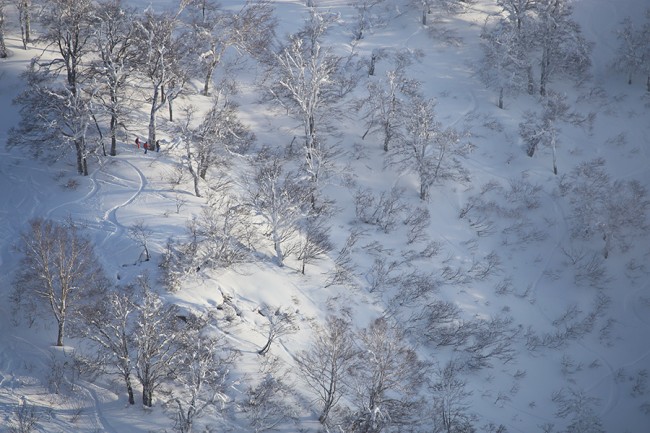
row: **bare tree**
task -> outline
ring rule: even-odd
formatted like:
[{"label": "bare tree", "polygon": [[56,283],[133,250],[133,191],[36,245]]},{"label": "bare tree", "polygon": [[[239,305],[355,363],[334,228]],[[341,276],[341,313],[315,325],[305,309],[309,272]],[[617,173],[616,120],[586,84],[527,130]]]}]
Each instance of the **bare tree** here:
[{"label": "bare tree", "polygon": [[140,21],[136,21],[137,30],[136,37],[138,42],[137,47],[139,54],[137,61],[141,66],[139,70],[148,82],[152,94],[149,98],[150,108],[148,134],[148,141],[150,145],[156,143],[156,131],[157,125],[156,118],[158,111],[182,92],[188,77],[182,65],[182,37],[176,33],[178,23],[177,16],[169,14],[156,14],[149,8]]},{"label": "bare tree", "polygon": [[621,28],[615,32],[619,41],[619,48],[613,63],[614,68],[628,74],[628,84],[632,84],[633,75],[638,72],[645,73],[647,77],[646,84],[647,91],[650,92],[650,50],[648,47],[647,41],[650,36],[650,8],[646,12],[646,22],[640,29],[635,27],[630,17],[625,18],[620,24]]},{"label": "bare tree", "polygon": [[356,408],[349,421],[348,431],[363,433],[378,433],[392,427],[396,429],[414,428],[422,419],[420,411],[422,401],[418,395],[423,383],[422,378],[426,373],[426,364],[419,360],[415,351],[409,345],[403,332],[383,318],[378,318],[360,332],[358,337],[361,345],[360,355],[355,366],[351,369],[353,392],[350,399]]},{"label": "bare tree", "polygon": [[297,413],[295,402],[290,401],[290,397],[293,391],[282,379],[283,375],[273,363],[269,371],[263,372],[263,376],[259,382],[255,385],[249,386],[246,391],[246,399],[241,406],[243,412],[248,420],[252,432],[257,433],[278,430],[281,425],[296,421]]},{"label": "bare tree", "polygon": [[568,119],[569,109],[565,96],[552,92],[548,92],[545,98],[541,99],[542,110],[541,115],[530,111],[525,112],[525,120],[519,124],[520,134],[527,146],[527,152],[528,156],[532,157],[539,146],[539,144],[551,148],[552,154],[553,171],[556,176],[558,172],[557,165],[557,148],[559,132],[558,125],[559,122]]},{"label": "bare tree", "polygon": [[293,115],[301,120],[304,131],[306,158],[310,160],[312,150],[317,146],[317,131],[325,113],[331,119],[335,103],[342,96],[337,90],[337,82],[336,78],[342,59],[322,45],[322,39],[333,22],[333,16],[310,8],[310,16],[301,32],[291,35],[286,46],[275,54],[269,77],[273,81],[268,89],[272,97]]},{"label": "bare tree", "polygon": [[604,433],[605,430],[599,417],[594,408],[594,406],[598,403],[598,399],[588,396],[584,391],[570,388],[568,392],[563,389],[554,393],[552,397],[553,402],[558,406],[556,415],[561,418],[569,418],[570,421],[566,429],[566,433]]},{"label": "bare tree", "polygon": [[142,248],[142,252],[138,260],[144,255],[144,261],[150,261],[149,239],[154,232],[146,225],[144,221],[140,220],[130,227],[128,233],[129,237],[138,244]]},{"label": "bare tree", "polygon": [[56,346],[64,346],[65,327],[69,319],[75,319],[84,303],[92,301],[93,297],[103,292],[108,286],[107,280],[96,256],[91,241],[81,234],[78,227],[72,224],[63,225],[47,220],[37,218],[29,221],[29,230],[21,235],[21,240],[18,250],[24,256],[15,281],[16,289],[15,297],[18,302],[33,303],[41,303],[53,315],[58,327]]},{"label": "bare tree", "polygon": [[434,382],[430,384],[429,389],[433,402],[432,412],[434,428],[434,433],[471,433],[475,431],[472,425],[473,416],[468,412],[469,406],[467,399],[472,393],[466,389],[466,382],[462,377],[462,367],[458,361],[451,360],[442,367],[438,367],[435,372],[435,378]]},{"label": "bare tree", "polygon": [[377,12],[378,6],[381,6],[384,0],[355,0],[352,5],[356,10],[356,17],[352,29],[354,40],[359,41],[364,38],[365,32],[370,30],[383,22],[382,14]]},{"label": "bare tree", "polygon": [[79,326],[81,335],[92,341],[99,350],[100,358],[99,368],[119,375],[123,380],[127,392],[129,404],[135,404],[132,382],[134,355],[134,344],[132,336],[132,322],[137,308],[132,287],[127,287],[120,291],[113,291],[103,298],[96,304],[84,308],[82,315],[82,325]]},{"label": "bare tree", "polygon": [[322,258],[325,254],[333,249],[329,234],[330,230],[321,214],[304,217],[301,226],[301,234],[298,249],[297,259],[302,262],[301,273],[305,274],[306,265],[314,262]]},{"label": "bare tree", "polygon": [[31,42],[31,16],[32,0],[14,0],[15,5],[18,10],[19,16],[19,21],[21,33],[21,38],[23,46],[23,49],[27,50],[27,43]]},{"label": "bare tree", "polygon": [[35,406],[28,404],[26,399],[24,396],[20,405],[14,409],[14,415],[15,421],[10,424],[8,429],[9,433],[33,433],[40,427],[41,415],[36,410]]},{"label": "bare tree", "polygon": [[368,85],[369,96],[361,102],[360,106],[367,110],[365,115],[367,130],[363,137],[370,133],[378,133],[382,138],[384,151],[388,151],[393,142],[403,138],[403,128],[406,118],[406,107],[408,99],[414,95],[420,84],[416,81],[405,77],[402,67],[386,72],[386,77],[377,82],[371,81]]},{"label": "bare tree", "polygon": [[135,365],[136,375],[142,387],[142,402],[144,406],[153,407],[153,393],[162,385],[163,381],[173,373],[175,361],[179,354],[177,340],[177,308],[173,305],[165,305],[159,295],[150,290],[147,276],[141,276],[138,282],[142,291],[142,298],[138,303],[138,309],[136,313],[133,334],[136,354]]},{"label": "bare tree", "polygon": [[301,376],[311,390],[315,393],[322,408],[319,417],[319,422],[325,424],[331,411],[337,404],[339,400],[343,395],[343,388],[348,371],[358,354],[358,350],[355,344],[349,320],[333,316],[328,316],[324,328],[317,328],[309,349],[301,352],[296,358]]},{"label": "bare tree", "polygon": [[537,0],[534,5],[537,16],[536,24],[534,28],[534,42],[539,45],[541,52],[539,59],[540,73],[539,91],[541,96],[545,96],[547,91],[547,84],[552,77],[558,75],[567,75],[579,79],[584,78],[591,63],[590,57],[591,45],[583,38],[579,25],[571,19],[572,9],[571,0]]},{"label": "bare tree", "polygon": [[435,101],[431,99],[425,100],[416,95],[409,101],[408,110],[411,114],[405,123],[406,137],[398,146],[394,147],[389,156],[389,162],[405,170],[413,172],[417,175],[420,185],[419,195],[421,200],[427,200],[429,193],[430,187],[437,182],[452,179],[461,181],[465,179],[467,175],[458,158],[466,153],[467,149],[461,142],[461,134],[452,128],[443,128],[440,122],[436,121],[435,106]]},{"label": "bare tree", "polygon": [[197,420],[212,412],[223,408],[228,399],[225,392],[228,385],[229,374],[236,354],[227,348],[222,338],[209,334],[204,318],[199,317],[189,317],[186,329],[182,331],[179,338],[182,348],[177,360],[178,372],[170,389],[170,397],[166,405],[171,416],[175,419],[177,432],[182,433],[191,433]]},{"label": "bare tree", "polygon": [[299,224],[308,213],[307,203],[309,203],[309,189],[302,184],[295,174],[285,171],[284,163],[278,156],[270,155],[266,152],[261,152],[255,163],[253,178],[245,181],[247,192],[246,204],[254,214],[261,216],[265,223],[265,230],[271,238],[277,264],[282,267],[285,257],[296,249],[296,239],[298,232]]},{"label": "bare tree", "polygon": [[590,239],[597,236],[603,240],[603,255],[606,259],[615,247],[625,251],[637,237],[647,234],[648,228],[648,210],[650,206],[646,188],[639,182],[635,180],[621,180],[611,181],[605,167],[605,159],[598,158],[579,165],[561,184],[561,190],[563,194],[568,196],[573,210],[572,236],[579,239]]},{"label": "bare tree", "polygon": [[89,175],[88,164],[88,157],[92,152],[92,148],[89,144],[90,130],[92,123],[92,114],[90,108],[90,99],[82,92],[73,93],[69,87],[56,84],[53,77],[36,70],[32,67],[26,74],[28,82],[27,89],[18,96],[14,102],[20,105],[21,118],[17,127],[10,130],[8,142],[8,146],[25,148],[37,158],[43,158],[49,161],[55,161],[67,154],[72,148],[76,158],[76,168],[78,173],[85,176]]},{"label": "bare tree", "polygon": [[[481,77],[485,85],[498,89],[498,98],[497,107],[504,109],[504,94],[515,94],[521,91],[532,91],[533,87],[532,68],[527,47],[525,28],[521,29],[521,21],[523,17],[514,18],[515,22],[510,19],[500,18],[494,25],[486,24],[481,35],[484,54],[480,68]],[[514,0],[513,3],[521,3],[530,4],[530,0]],[[512,26],[514,25],[520,26],[516,31]],[[525,4],[517,7],[526,7]]]},{"label": "bare tree", "polygon": [[185,142],[185,162],[194,182],[195,195],[201,196],[199,187],[200,179],[205,181],[210,170],[216,168],[225,169],[234,154],[245,153],[255,140],[254,134],[238,119],[238,106],[230,100],[230,93],[234,91],[229,85],[223,84],[214,98],[212,108],[205,114],[201,123],[195,127],[190,126],[194,120],[194,109],[190,107],[186,111],[186,121],[180,130]]},{"label": "bare tree", "polygon": [[257,353],[264,356],[269,350],[273,342],[277,340],[280,337],[297,331],[298,329],[296,314],[288,308],[283,309],[279,307],[277,308],[266,307],[260,308],[260,313],[268,320],[267,327],[267,340],[265,344]]},{"label": "bare tree", "polygon": [[264,53],[273,39],[276,22],[270,2],[249,0],[237,11],[232,11],[220,7],[216,2],[205,0],[195,2],[197,7],[188,9],[199,13],[191,19],[193,45],[192,50],[199,59],[197,72],[203,77],[203,94],[208,96],[215,71],[221,65],[227,50],[231,48],[240,53],[248,53],[254,56]]},{"label": "bare tree", "polygon": [[135,71],[135,14],[133,10],[124,7],[120,0],[106,0],[98,5],[93,25],[95,29],[91,41],[98,55],[91,65],[92,75],[102,87],[102,91],[95,93],[95,98],[110,118],[109,123],[111,144],[109,154],[114,157],[117,152],[117,132],[120,127],[124,127],[123,122],[125,116],[128,111],[128,103],[127,86],[132,75]]}]

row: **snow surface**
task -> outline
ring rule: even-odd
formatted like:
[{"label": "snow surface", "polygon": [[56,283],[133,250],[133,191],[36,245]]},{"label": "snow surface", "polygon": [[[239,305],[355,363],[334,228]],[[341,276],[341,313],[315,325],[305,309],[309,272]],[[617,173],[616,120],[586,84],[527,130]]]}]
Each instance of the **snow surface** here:
[{"label": "snow surface", "polygon": [[[643,372],[650,370],[650,242],[642,235],[627,252],[615,251],[605,263],[608,279],[600,289],[577,284],[563,249],[570,248],[570,205],[558,192],[558,178],[552,174],[550,153],[545,150],[528,159],[516,131],[525,110],[537,107],[535,98],[525,95],[506,99],[505,111],[495,107],[496,93],[480,84],[475,66],[481,55],[478,36],[487,13],[496,11],[489,1],[481,0],[437,26],[448,31],[449,40],[441,41],[420,25],[420,12],[407,6],[385,27],[373,29],[355,49],[366,58],[373,49],[421,50],[425,56],[408,70],[409,75],[421,81],[427,96],[436,97],[438,118],[446,125],[470,129],[475,149],[464,162],[471,172],[471,185],[453,184],[433,187],[428,206],[432,219],[428,236],[441,244],[443,253],[419,265],[424,270],[439,271],[443,258],[461,266],[495,251],[501,260],[499,275],[482,282],[442,287],[440,297],[459,304],[469,317],[489,317],[507,310],[523,330],[530,328],[540,333],[554,331],[553,321],[574,304],[585,314],[591,310],[596,293],[603,292],[612,302],[599,318],[593,331],[557,349],[527,352],[523,339],[516,340],[516,358],[469,375],[470,410],[478,415],[477,427],[491,422],[505,425],[510,432],[533,432],[552,422],[560,432],[569,421],[556,417],[552,394],[561,389],[579,389],[598,400],[594,408],[607,432],[650,432],[650,383],[633,390]],[[41,409],[41,432],[141,432],[171,430],[171,421],[159,408],[129,407],[119,385],[103,380],[95,384],[79,379],[75,396],[53,394],[47,383],[55,359],[66,360],[73,347],[53,348],[56,326],[43,319],[28,327],[11,313],[12,278],[19,259],[13,247],[30,218],[39,216],[61,220],[70,217],[86,223],[106,271],[115,283],[125,284],[144,272],[157,273],[157,261],[138,263],[140,250],[128,236],[128,227],[143,220],[153,230],[154,256],[158,258],[168,237],[183,237],[186,221],[199,214],[204,201],[193,196],[189,182],[172,189],[167,179],[180,160],[172,125],[160,119],[161,134],[169,143],[160,154],[144,155],[129,142],[120,144],[118,157],[91,160],[89,177],[77,177],[71,158],[48,167],[21,149],[5,149],[8,130],[18,122],[18,108],[10,103],[24,85],[19,75],[39,49],[22,50],[11,14],[7,42],[13,56],[0,61],[0,292],[5,302],[0,303],[0,431],[7,431],[16,406],[23,400]],[[568,173],[579,163],[603,156],[611,179],[636,180],[650,188],[650,102],[641,76],[629,87],[623,75],[607,68],[618,46],[612,30],[627,15],[639,20],[648,4],[643,0],[577,0],[574,13],[588,39],[594,42],[592,80],[577,89],[563,82],[552,82],[552,87],[566,92],[573,107],[583,113],[597,113],[593,131],[564,126],[558,156],[560,175]],[[332,258],[307,267],[307,276],[299,274],[299,264],[290,258],[282,269],[266,259],[233,271],[199,272],[179,293],[166,295],[169,301],[196,310],[222,305],[224,295],[230,296],[241,311],[240,321],[227,331],[228,338],[243,352],[237,374],[256,373],[260,360],[256,352],[265,342],[265,333],[256,310],[261,304],[290,306],[299,311],[301,332],[284,337],[270,351],[291,366],[293,354],[308,346],[311,320],[321,321],[327,313],[349,307],[359,328],[383,312],[383,293],[370,293],[364,288],[323,287]],[[502,231],[517,221],[494,217],[495,234],[479,237],[458,212],[490,180],[505,186],[516,180],[539,186],[538,206],[523,215],[541,234],[538,240],[521,239]],[[362,140],[363,128],[352,113],[341,127],[339,141],[350,152],[341,165],[349,164],[349,174],[358,186],[384,192],[396,184],[405,188],[404,199],[413,207],[420,205],[416,179],[384,168],[382,147],[375,136]],[[301,129],[282,112],[258,104],[256,87],[244,84],[240,98],[244,120],[267,145],[285,146]],[[353,194],[341,179],[334,179],[326,190],[342,210],[331,219],[335,243],[339,248],[352,227],[356,227]],[[410,248],[400,228],[387,235],[368,225],[354,254],[361,270],[372,263],[372,255],[361,246],[377,241],[394,259]],[[352,20],[352,8],[343,0],[316,1],[317,7],[339,12],[341,25],[328,37],[343,53],[351,49],[345,24]],[[301,1],[275,1],[280,36],[297,30],[307,10]],[[318,429],[316,409],[302,412],[300,428]],[[169,8],[173,1],[128,0],[137,7]],[[210,99],[190,94],[181,103],[207,107]],[[445,351],[421,349],[425,355],[442,362],[451,355]],[[498,296],[494,286],[504,280],[512,281],[512,292]],[[135,134],[146,135],[146,114],[144,106],[141,125],[133,125]],[[175,210],[178,196],[188,201],[179,213]],[[303,396],[309,396],[296,377],[292,382]],[[598,331],[613,319],[610,334]],[[287,424],[281,431],[296,431],[298,427]],[[601,246],[597,238],[590,246],[596,252]],[[379,61],[377,76],[388,66]],[[225,5],[238,5],[238,1],[226,0]]]}]

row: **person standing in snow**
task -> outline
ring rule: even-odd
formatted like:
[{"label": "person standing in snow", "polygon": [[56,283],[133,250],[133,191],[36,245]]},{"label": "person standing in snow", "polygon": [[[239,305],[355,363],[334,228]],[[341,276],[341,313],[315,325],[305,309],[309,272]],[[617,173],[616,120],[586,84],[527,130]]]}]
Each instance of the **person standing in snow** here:
[{"label": "person standing in snow", "polygon": [[147,154],[148,148],[149,147],[148,142],[145,142],[143,145],[144,150],[144,154]]},{"label": "person standing in snow", "polygon": [[156,152],[159,152],[160,148],[160,144],[159,141],[161,140],[156,140],[155,145]]},{"label": "person standing in snow", "polygon": [[139,137],[136,136],[135,143],[137,147],[137,149],[140,149],[140,142]]}]

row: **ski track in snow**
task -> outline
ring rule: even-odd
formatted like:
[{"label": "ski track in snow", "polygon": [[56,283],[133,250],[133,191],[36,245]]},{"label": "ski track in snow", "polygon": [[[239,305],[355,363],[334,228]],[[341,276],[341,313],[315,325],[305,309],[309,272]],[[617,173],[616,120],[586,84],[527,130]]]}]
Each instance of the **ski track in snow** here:
[{"label": "ski track in snow", "polygon": [[[118,158],[117,160],[130,166],[136,172],[139,183],[138,187],[134,193],[126,200],[108,210],[104,213],[103,220],[113,226],[114,228],[100,244],[102,246],[112,237],[116,235],[121,234],[125,231],[126,227],[117,220],[117,211],[133,203],[143,192],[148,182],[144,173],[131,162],[124,158]],[[130,180],[113,176],[119,180],[123,180],[128,183]]]},{"label": "ski track in snow", "polygon": [[90,395],[94,406],[95,424],[102,427],[100,431],[108,433],[119,433],[116,429],[111,426],[103,412],[100,402],[95,390],[94,391],[93,386],[94,385],[80,381],[76,384],[79,386]]}]

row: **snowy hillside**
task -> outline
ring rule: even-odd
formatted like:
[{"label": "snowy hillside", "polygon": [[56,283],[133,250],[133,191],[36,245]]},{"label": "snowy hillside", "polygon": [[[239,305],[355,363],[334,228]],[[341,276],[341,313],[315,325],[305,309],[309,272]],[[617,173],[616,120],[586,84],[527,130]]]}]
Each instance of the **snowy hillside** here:
[{"label": "snowy hillside", "polygon": [[[32,39],[23,50],[18,2],[0,2],[8,57],[0,59],[0,297],[0,432],[439,432],[642,433],[650,431],[650,196],[650,89],[646,89],[650,41],[640,42],[647,52],[632,75],[611,66],[622,53],[618,35],[624,19],[650,39],[650,17],[644,0],[505,1],[307,0],[247,4],[237,0],[187,2],[182,10],[174,0],[122,0],[125,11],[93,9],[88,1],[73,2],[89,29],[77,79],[66,73],[57,43],[36,40],[55,28],[49,12],[70,1],[32,1]],[[563,45],[576,42],[576,54],[553,57],[538,37],[497,32],[508,15],[497,3],[526,7],[572,3],[572,15],[550,20]],[[39,234],[44,238],[62,236],[62,251],[81,250],[89,268],[75,268],[69,304],[43,298],[47,269]],[[109,40],[111,18],[116,20],[118,39],[132,31],[124,60],[103,63],[95,41]],[[110,156],[110,109],[118,115],[115,156]],[[548,53],[548,82],[535,59],[528,70],[520,62]],[[110,105],[109,78],[121,75],[125,84]],[[542,9],[530,9],[531,28],[541,33]],[[519,36],[530,44],[530,52],[506,46]],[[54,273],[52,286],[65,287],[65,275]],[[206,69],[217,58],[205,96]],[[141,144],[158,140],[161,148],[144,151]],[[25,73],[36,56],[40,67]]]}]

